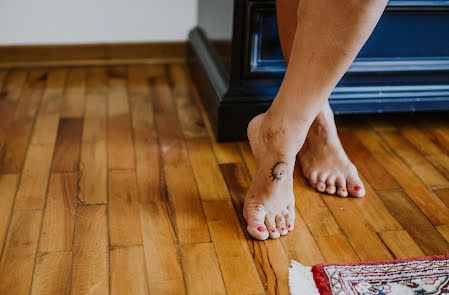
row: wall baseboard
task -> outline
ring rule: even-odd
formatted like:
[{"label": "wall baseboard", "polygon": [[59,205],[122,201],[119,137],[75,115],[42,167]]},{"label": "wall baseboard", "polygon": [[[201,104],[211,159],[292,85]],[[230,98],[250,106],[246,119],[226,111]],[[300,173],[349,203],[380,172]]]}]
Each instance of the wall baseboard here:
[{"label": "wall baseboard", "polygon": [[184,61],[186,54],[186,42],[149,42],[147,43],[119,43],[97,44],[61,45],[39,45],[7,46],[0,46],[0,67],[42,66],[87,65],[101,65],[131,63],[150,63],[171,62]]}]

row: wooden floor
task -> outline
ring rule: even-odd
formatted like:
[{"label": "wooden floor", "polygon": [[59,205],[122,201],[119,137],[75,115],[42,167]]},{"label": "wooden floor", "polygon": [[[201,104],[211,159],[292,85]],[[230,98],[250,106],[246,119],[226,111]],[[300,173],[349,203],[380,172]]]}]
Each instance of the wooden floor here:
[{"label": "wooden floor", "polygon": [[295,191],[297,202],[297,217],[294,231],[279,239],[260,242],[251,239],[246,232],[242,211],[244,196],[255,170],[255,164],[247,142],[215,143],[202,107],[184,64],[133,66],[0,70],[0,265],[0,294],[265,294],[288,294],[287,276],[290,259],[309,265],[325,262],[353,262],[361,260],[380,260],[449,253],[449,116],[437,115],[368,117],[356,116],[339,120],[339,131],[348,155],[358,167],[366,187],[367,195],[364,199],[340,198],[320,194],[309,188],[297,172],[295,178]]}]

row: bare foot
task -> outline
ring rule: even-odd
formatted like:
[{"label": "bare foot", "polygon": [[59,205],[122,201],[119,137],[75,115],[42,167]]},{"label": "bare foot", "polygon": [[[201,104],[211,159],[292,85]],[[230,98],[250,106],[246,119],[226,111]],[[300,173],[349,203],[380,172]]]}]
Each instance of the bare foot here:
[{"label": "bare foot", "polygon": [[250,123],[248,127],[248,137],[257,165],[257,169],[250,187],[246,195],[243,213],[248,225],[247,230],[253,237],[260,240],[264,240],[268,238],[277,238],[281,235],[285,235],[294,228],[295,210],[295,199],[293,193],[293,171],[297,152],[300,148],[304,141],[307,130],[301,133],[305,135],[293,138],[288,135],[295,134],[293,130],[275,127],[279,125],[273,123],[266,112],[254,118]]},{"label": "bare foot", "polygon": [[347,197],[348,193],[353,196],[358,197],[362,197],[366,194],[363,184],[358,175],[356,167],[349,160],[343,148],[339,139],[334,121],[333,114],[328,103],[325,108],[319,114],[309,130],[306,141],[298,155],[298,159],[301,166],[303,175],[307,178],[311,186],[321,192],[325,192],[329,194],[337,194],[342,197]]}]

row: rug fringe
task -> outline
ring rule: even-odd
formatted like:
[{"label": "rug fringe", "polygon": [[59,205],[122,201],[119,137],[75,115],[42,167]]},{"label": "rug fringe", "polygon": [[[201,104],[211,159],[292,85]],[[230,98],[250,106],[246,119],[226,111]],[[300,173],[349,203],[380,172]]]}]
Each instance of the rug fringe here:
[{"label": "rug fringe", "polygon": [[289,283],[290,291],[292,295],[320,295],[314,281],[312,272],[311,267],[305,266],[296,261],[292,260],[291,263],[291,268],[289,268]]}]

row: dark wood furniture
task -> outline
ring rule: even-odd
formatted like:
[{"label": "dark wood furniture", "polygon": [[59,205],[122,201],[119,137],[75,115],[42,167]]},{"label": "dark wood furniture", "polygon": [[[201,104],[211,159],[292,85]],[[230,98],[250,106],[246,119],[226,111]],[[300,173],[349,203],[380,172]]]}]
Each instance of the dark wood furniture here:
[{"label": "dark wood furniture", "polygon": [[[198,26],[191,31],[189,36],[188,59],[192,75],[208,112],[218,140],[223,141],[240,139],[246,137],[246,127],[251,118],[268,108],[280,85],[285,69],[278,37],[275,8],[275,1],[261,0],[254,1],[210,0],[198,0]],[[329,98],[331,106],[336,114],[424,111],[449,109],[449,1],[435,0],[421,0],[413,1],[391,0],[374,32]]]}]

